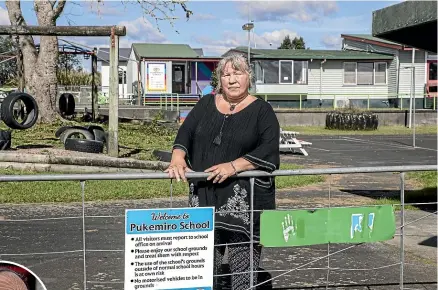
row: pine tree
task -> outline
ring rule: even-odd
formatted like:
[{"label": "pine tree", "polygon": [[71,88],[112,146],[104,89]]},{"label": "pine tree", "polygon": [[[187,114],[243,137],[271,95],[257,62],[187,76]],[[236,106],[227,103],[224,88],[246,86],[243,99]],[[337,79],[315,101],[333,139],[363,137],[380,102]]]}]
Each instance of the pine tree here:
[{"label": "pine tree", "polygon": [[277,49],[306,49],[305,43],[303,37],[297,38],[299,37],[295,37],[291,42],[289,34],[284,39],[279,48]]}]

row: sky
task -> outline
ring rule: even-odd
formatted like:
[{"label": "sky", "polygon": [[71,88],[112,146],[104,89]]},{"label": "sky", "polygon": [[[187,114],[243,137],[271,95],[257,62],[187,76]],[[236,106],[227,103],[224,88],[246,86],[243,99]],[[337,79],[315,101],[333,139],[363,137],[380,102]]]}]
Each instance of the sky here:
[{"label": "sky", "polygon": [[[181,6],[175,6],[173,12],[161,5],[156,5],[159,1],[106,0],[68,1],[66,5],[63,13],[57,21],[57,25],[125,25],[127,30],[127,36],[121,37],[120,47],[130,47],[132,43],[174,43],[187,44],[194,48],[203,48],[204,55],[217,56],[236,46],[248,46],[248,32],[242,30],[242,25],[250,21],[254,21],[254,29],[251,33],[250,46],[258,48],[277,48],[287,34],[292,40],[295,36],[302,37],[309,49],[341,49],[341,34],[371,34],[372,24],[372,12],[400,2],[401,1],[298,1],[294,0],[272,1],[187,1],[186,5],[193,13],[188,21]],[[109,37],[62,37],[60,43],[65,40],[82,45],[86,48],[99,47],[109,47]],[[22,1],[22,11],[28,25],[38,25],[33,7],[33,1]],[[3,0],[0,4],[0,25],[9,25],[9,19]],[[160,9],[155,9],[156,17],[167,18],[157,21],[149,15],[153,7]],[[138,2],[154,4],[141,6]],[[167,11],[166,16],[158,10]]]}]

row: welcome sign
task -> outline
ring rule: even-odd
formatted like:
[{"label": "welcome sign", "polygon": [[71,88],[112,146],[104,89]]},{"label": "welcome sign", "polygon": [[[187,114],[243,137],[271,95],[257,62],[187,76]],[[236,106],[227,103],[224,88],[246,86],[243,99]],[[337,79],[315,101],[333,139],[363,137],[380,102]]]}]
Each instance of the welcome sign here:
[{"label": "welcome sign", "polygon": [[125,217],[125,289],[212,289],[213,283],[214,221],[214,209],[210,207],[204,208],[152,209],[126,210]]}]

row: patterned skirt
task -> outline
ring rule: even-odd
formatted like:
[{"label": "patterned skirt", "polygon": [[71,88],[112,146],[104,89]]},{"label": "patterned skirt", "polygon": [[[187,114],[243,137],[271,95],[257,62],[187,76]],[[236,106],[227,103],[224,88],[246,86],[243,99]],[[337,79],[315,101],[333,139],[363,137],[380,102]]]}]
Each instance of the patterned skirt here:
[{"label": "patterned skirt", "polygon": [[253,215],[251,221],[251,193],[250,182],[248,178],[233,179],[227,180],[222,184],[216,184],[203,180],[204,181],[189,180],[189,207],[206,207],[215,206],[215,228],[235,232],[239,232],[245,234],[249,241],[251,237],[251,225],[253,228],[253,240],[258,242],[260,238],[260,214],[263,209],[275,209],[275,187],[272,179],[269,177],[264,180],[260,179],[255,179],[254,190]]}]

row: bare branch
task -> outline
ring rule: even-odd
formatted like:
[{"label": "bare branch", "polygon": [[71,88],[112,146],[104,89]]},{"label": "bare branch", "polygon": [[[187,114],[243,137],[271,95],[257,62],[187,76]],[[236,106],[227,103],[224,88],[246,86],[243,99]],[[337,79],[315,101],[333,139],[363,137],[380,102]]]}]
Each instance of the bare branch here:
[{"label": "bare branch", "polygon": [[187,1],[178,1],[178,0],[176,1],[174,0],[174,2],[179,4],[184,11],[186,12],[186,16],[187,20],[189,19],[192,14],[193,16],[193,11],[191,11],[191,10],[187,8],[186,4],[185,2]]},{"label": "bare branch", "polygon": [[[83,8],[83,6],[82,5],[78,3],[73,1],[69,1],[68,4],[70,5],[66,6],[68,5],[65,6],[62,14],[66,19],[68,24],[71,25],[76,26],[76,21],[71,18],[69,18],[70,16],[73,17],[79,17],[84,15],[84,13],[85,12],[81,11],[81,13],[73,13],[73,7],[71,6],[77,6]],[[67,10],[67,7],[69,7],[69,10]],[[80,9],[82,10],[84,9]]]},{"label": "bare branch", "polygon": [[27,25],[25,20],[22,14],[21,8],[20,1],[16,1],[12,0],[10,1],[6,1],[6,7],[8,11],[9,18],[12,25]]},{"label": "bare branch", "polygon": [[[148,0],[136,0],[139,5],[142,9],[145,15],[149,16],[155,19],[157,30],[160,31],[158,21],[167,20],[171,26],[174,27],[174,20],[177,20],[178,18],[172,15],[175,11],[177,5],[181,7],[186,14],[187,21],[193,13],[193,12],[187,8],[186,4],[187,0],[164,0],[160,1]],[[180,32],[174,30],[178,33]]]},{"label": "bare branch", "polygon": [[66,0],[59,0],[57,5],[58,6],[54,7],[54,14],[53,16],[55,21],[59,16],[60,16],[64,9],[66,2]]}]

